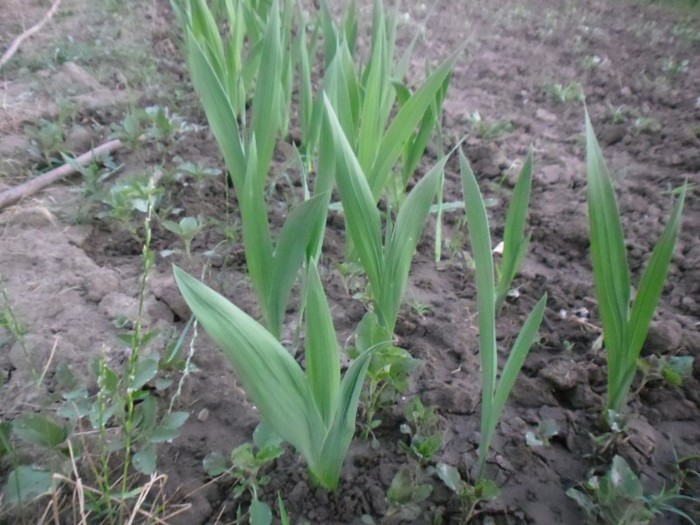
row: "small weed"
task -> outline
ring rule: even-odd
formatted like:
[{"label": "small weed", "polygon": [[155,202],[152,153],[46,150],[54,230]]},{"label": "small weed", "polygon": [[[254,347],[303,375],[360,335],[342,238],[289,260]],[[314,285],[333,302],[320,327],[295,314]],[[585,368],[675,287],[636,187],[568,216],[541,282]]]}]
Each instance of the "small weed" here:
[{"label": "small weed", "polygon": [[[378,428],[382,422],[378,415],[383,411],[396,403],[398,396],[405,392],[408,386],[411,373],[423,362],[413,358],[407,350],[391,345],[376,351],[370,362],[360,400],[360,419],[361,435],[363,439],[372,439],[373,446],[377,447],[379,444],[374,434],[374,430]],[[356,349],[351,349],[350,355],[354,360],[358,355]]]},{"label": "small weed", "polygon": [[442,433],[439,429],[439,419],[436,413],[435,407],[425,407],[417,395],[407,405],[404,412],[406,421],[400,428],[401,432],[410,438],[409,443],[401,442],[400,445],[403,450],[418,461],[421,466],[425,467],[439,451],[442,447]]},{"label": "small weed", "polygon": [[655,134],[660,132],[662,128],[662,125],[659,120],[649,117],[640,116],[634,120],[634,128],[636,132],[640,133],[651,134]]},{"label": "small weed", "polygon": [[66,152],[65,138],[64,133],[64,123],[51,121],[44,119],[40,119],[36,125],[26,126],[25,131],[32,141],[28,151],[31,157],[45,167],[53,167],[61,162],[61,154]]},{"label": "small weed", "polygon": [[593,524],[624,525],[643,525],[651,523],[656,517],[666,512],[674,513],[684,519],[689,523],[694,524],[694,520],[674,504],[681,501],[698,500],[680,494],[680,486],[675,486],[669,490],[663,489],[657,494],[646,496],[640,479],[629,466],[622,457],[615,455],[610,470],[601,476],[593,476],[576,488],[572,487],[565,493],[582,508],[589,522]]},{"label": "small weed", "polygon": [[511,121],[490,121],[482,119],[482,118],[478,111],[473,111],[469,117],[472,129],[476,136],[486,141],[492,141],[505,134],[512,132],[515,129]]},{"label": "small weed", "polygon": [[186,254],[188,258],[191,258],[191,244],[193,240],[206,226],[205,221],[194,217],[184,217],[177,222],[170,220],[163,220],[163,227],[177,235],[184,244]]},{"label": "small weed", "polygon": [[[272,515],[270,507],[265,503],[259,500],[259,490],[270,482],[270,476],[264,473],[271,464],[283,454],[282,441],[279,437],[275,435],[267,425],[261,423],[255,430],[252,443],[245,443],[234,449],[228,459],[219,452],[212,452],[204,458],[203,465],[207,474],[212,477],[229,476],[234,480],[233,496],[238,501],[246,494],[250,495],[251,501],[249,511],[251,524],[260,523],[271,523]],[[239,503],[239,515],[241,510]]]},{"label": "small weed", "polygon": [[575,102],[582,103],[584,100],[583,88],[580,82],[571,82],[565,86],[559,83],[548,85],[546,89],[550,96],[555,102],[562,103],[566,103]]},{"label": "small weed", "polygon": [[444,463],[438,463],[436,467],[436,473],[438,477],[457,497],[460,503],[464,523],[469,523],[476,513],[480,504],[486,502],[491,501],[497,498],[500,492],[494,481],[484,478],[473,484],[464,480],[468,477],[463,477],[458,469]]},{"label": "small weed", "polygon": [[676,77],[687,74],[689,70],[689,60],[686,59],[682,60],[677,60],[672,57],[667,57],[662,60],[661,65],[661,71],[669,77]]},{"label": "small weed", "polygon": [[694,360],[694,356],[661,356],[653,355],[638,360],[637,366],[642,375],[640,382],[635,393],[638,394],[651,382],[662,381],[675,386],[682,386],[683,380],[692,376]]},{"label": "small weed", "polygon": [[539,423],[535,431],[527,431],[525,437],[527,445],[532,448],[536,447],[549,446],[551,438],[552,438],[558,435],[560,431],[559,425],[553,419],[546,419]]},{"label": "small weed", "polygon": [[595,69],[604,65],[608,60],[597,55],[587,55],[582,62],[583,67],[587,69]]}]

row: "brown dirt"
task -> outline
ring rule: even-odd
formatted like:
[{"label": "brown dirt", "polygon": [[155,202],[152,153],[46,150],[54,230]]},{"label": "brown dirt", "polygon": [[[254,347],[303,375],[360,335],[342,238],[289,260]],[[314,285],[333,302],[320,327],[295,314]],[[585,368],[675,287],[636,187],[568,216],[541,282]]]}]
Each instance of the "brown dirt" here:
[{"label": "brown dirt", "polygon": [[[489,472],[502,489],[498,501],[486,505],[475,523],[579,524],[583,514],[564,492],[602,464],[589,457],[605,392],[605,355],[594,350],[599,324],[588,256],[582,103],[555,101],[550,86],[580,81],[593,122],[616,180],[634,277],[636,281],[672,207],[669,191],[687,180],[700,183],[700,19],[699,12],[628,2],[534,0],[526,3],[510,0],[438,3],[433,11],[414,0],[402,2],[405,38],[422,29],[414,60],[415,75],[466,40],[466,52],[456,65],[446,105],[445,129],[450,141],[469,133],[466,150],[484,192],[497,200],[490,212],[496,240],[502,235],[504,212],[519,164],[533,146],[536,168],[529,223],[533,234],[532,248],[516,284],[521,296],[508,302],[501,314],[499,344],[506,349],[537,299],[545,292],[550,296],[539,343],[533,348],[507,407],[494,442]],[[80,196],[65,184],[0,214],[0,275],[18,313],[29,329],[28,342],[36,365],[43,365],[56,342],[55,360],[83,366],[102,351],[118,358],[120,350],[112,320],[133,308],[138,286],[140,245],[101,220],[88,227],[71,224]],[[432,229],[427,228],[413,267],[407,298],[431,307],[424,316],[405,306],[396,329],[402,346],[424,361],[400,405],[413,394],[438,408],[445,436],[441,460],[466,470],[475,462],[479,425],[479,387],[475,286],[461,249],[445,250],[439,264],[432,262]],[[630,439],[618,449],[652,491],[674,483],[674,458],[700,453],[700,223],[698,189],[689,192],[682,231],[663,296],[644,353],[695,356],[694,375],[678,388],[654,382],[632,399]],[[258,418],[218,351],[200,335],[195,361],[199,370],[188,379],[180,409],[209,417],[191,417],[177,441],[160,449],[159,468],[169,476],[169,491],[192,502],[192,510],[177,523],[229,523],[237,511],[227,482],[208,483],[200,462],[209,451],[226,451],[249,439]],[[394,523],[384,495],[397,469],[408,461],[400,448],[401,405],[384,414],[377,450],[358,440],[349,452],[338,493],[329,494],[312,486],[302,462],[290,451],[273,466],[263,499],[273,504],[279,491],[296,523],[360,523],[364,514],[381,523]],[[13,146],[29,142],[21,127],[40,116],[56,118],[58,109],[47,106],[47,84],[71,97],[98,93],[102,105],[79,104],[73,122],[90,130],[93,143],[105,137],[107,124],[121,120],[119,77],[76,57],[77,67],[61,65],[32,75],[20,67],[0,72],[0,85],[5,95],[0,127],[0,152],[17,157],[0,164],[0,189],[30,172],[30,160]],[[255,301],[247,286],[240,245],[221,245],[222,235],[213,230],[195,239],[193,262],[179,261],[198,274],[206,251],[218,248],[210,283],[255,315]],[[337,268],[344,255],[341,219],[330,217],[323,274],[341,342],[346,340],[365,311],[363,305],[348,295]],[[221,163],[215,145],[206,132],[196,132],[177,142],[166,155],[123,152],[117,157],[127,173],[147,173],[160,166],[171,167],[175,156],[213,166]],[[30,372],[18,345],[4,347],[0,338],[0,367],[8,380],[0,392],[2,418],[11,418],[37,401],[27,384]],[[150,326],[167,329],[187,316],[170,275],[170,259],[160,258],[150,286],[147,314]],[[158,58],[158,74],[182,87],[184,71],[164,29],[172,22],[165,2],[152,4],[146,28]],[[215,180],[202,189],[174,182],[168,205],[184,208],[186,214],[221,218],[226,209],[223,183]],[[442,514],[445,523],[460,523],[456,503],[435,478],[433,496],[424,504],[427,514]],[[549,447],[528,448],[524,434],[549,418],[562,429]],[[476,110],[486,122],[511,121],[513,130],[489,141],[477,135],[468,116]],[[450,161],[446,189],[447,201],[461,200],[457,162]],[[0,48],[7,43],[19,24],[16,10],[0,22]],[[156,250],[179,247],[176,238],[156,225]],[[174,102],[147,83],[141,87],[140,101]],[[447,215],[446,240],[465,236],[455,214]],[[271,197],[282,203],[292,193],[281,176]],[[199,108],[172,107],[198,124],[205,124]],[[80,27],[79,9],[55,23]],[[45,36],[28,46],[30,53],[50,44]],[[679,523],[678,518],[666,513],[657,523]],[[284,210],[275,205],[272,220],[278,223]],[[280,166],[287,160],[281,147]]]}]

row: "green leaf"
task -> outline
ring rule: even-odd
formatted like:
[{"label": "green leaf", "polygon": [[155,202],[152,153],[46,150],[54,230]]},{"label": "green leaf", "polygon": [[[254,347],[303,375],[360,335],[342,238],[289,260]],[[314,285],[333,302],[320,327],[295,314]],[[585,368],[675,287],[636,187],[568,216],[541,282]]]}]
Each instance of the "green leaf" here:
[{"label": "green leaf", "polygon": [[311,262],[307,275],[306,316],[306,367],[310,390],[326,428],[331,426],[339,400],[340,388],[340,354],[335,331],[331,314],[315,263]]},{"label": "green leaf", "polygon": [[529,205],[533,174],[533,154],[530,150],[521,171],[513,193],[512,200],[506,216],[504,235],[504,247],[499,281],[497,287],[496,309],[500,308],[509,290],[510,286],[524,259],[528,248],[530,237],[525,235],[525,230]]},{"label": "green leaf", "polygon": [[3,488],[2,495],[3,503],[10,506],[25,505],[35,499],[44,495],[50,494],[55,488],[53,479],[53,475],[50,471],[22,465],[11,471]]},{"label": "green leaf", "polygon": [[342,380],[338,405],[333,423],[320,450],[317,463],[311,469],[316,478],[329,490],[336,490],[343,462],[355,431],[355,427],[358,403],[367,370],[373,351],[368,349],[355,359],[345,374]]},{"label": "green leaf", "polygon": [[68,430],[65,425],[59,423],[51,417],[39,414],[27,414],[21,416],[14,420],[12,428],[13,432],[17,437],[30,444],[48,448],[56,448],[64,444],[69,434]]},{"label": "green leaf", "polygon": [[132,456],[132,463],[135,469],[144,474],[149,475],[156,471],[156,446],[153,444],[149,444]]},{"label": "green leaf", "polygon": [[139,390],[150,381],[153,379],[158,372],[159,358],[154,356],[148,356],[138,360],[135,365],[134,375],[130,385],[130,388],[134,390]]},{"label": "green leaf", "polygon": [[189,413],[185,412],[173,412],[166,415],[150,436],[148,440],[152,443],[158,443],[170,441],[178,437],[180,433],[181,428],[189,417]]},{"label": "green leaf", "polygon": [[386,248],[385,267],[378,299],[380,308],[379,315],[384,317],[383,321],[388,330],[392,333],[403,297],[414,253],[418,244],[440,182],[448,156],[444,156],[414,187],[399,211],[393,231]]},{"label": "green leaf", "polygon": [[229,467],[225,457],[221,452],[215,451],[205,456],[203,463],[203,467],[207,475],[213,477],[219,476],[227,471]]},{"label": "green leaf", "polygon": [[341,195],[348,231],[360,259],[374,290],[380,290],[384,259],[381,238],[381,223],[379,213],[366,178],[336,116],[335,111],[328,98],[324,98],[326,121],[329,132],[334,141],[337,169],[336,176]]},{"label": "green leaf", "polygon": [[435,101],[437,94],[450,74],[453,66],[462,51],[461,46],[447,58],[426,80],[411,98],[401,108],[381,139],[376,156],[376,160],[369,173],[368,178],[375,204],[385,187],[391,174],[392,168],[401,154],[404,146],[431,105]]},{"label": "green leaf", "polygon": [[270,525],[272,522],[272,512],[270,508],[267,504],[256,499],[251,502],[249,509],[250,517],[250,525]]},{"label": "green leaf", "polygon": [[485,458],[486,450],[481,450],[485,444],[484,439],[490,434],[489,429],[493,424],[494,407],[493,407],[496,388],[497,364],[494,269],[492,254],[492,245],[485,205],[475,176],[466,158],[460,150],[460,166],[465,205],[471,249],[475,264],[479,326],[479,338],[482,378],[482,412],[480,457]]},{"label": "green leaf", "polygon": [[220,347],[232,364],[235,372],[246,391],[258,408],[262,416],[282,438],[289,442],[307,458],[314,456],[319,448],[318,441],[321,437],[317,431],[324,425],[312,401],[304,373],[289,352],[266,330],[258,323],[217,293],[176,267],[174,272],[180,291],[194,314],[210,336]]},{"label": "green leaf", "polygon": [[622,401],[615,385],[623,378],[629,365],[628,353],[629,345],[628,323],[629,315],[630,289],[631,285],[625,246],[616,198],[610,177],[601,150],[586,111],[587,170],[588,178],[588,205],[591,246],[591,255],[595,285],[605,344],[608,355],[609,381],[609,395],[608,408],[619,411]]},{"label": "green leaf", "polygon": [[12,423],[8,422],[2,422],[0,425],[0,459],[14,450],[12,445],[10,441],[10,437],[12,430]]},{"label": "green leaf", "polygon": [[436,465],[436,472],[438,477],[444,482],[446,486],[456,494],[461,494],[463,482],[458,470],[454,467],[441,462]]},{"label": "green leaf", "polygon": [[279,338],[289,297],[300,268],[305,259],[313,255],[317,245],[321,243],[326,219],[329,194],[321,194],[313,197],[303,202],[294,208],[285,222],[279,237],[273,257],[273,266],[268,300],[268,330]]}]

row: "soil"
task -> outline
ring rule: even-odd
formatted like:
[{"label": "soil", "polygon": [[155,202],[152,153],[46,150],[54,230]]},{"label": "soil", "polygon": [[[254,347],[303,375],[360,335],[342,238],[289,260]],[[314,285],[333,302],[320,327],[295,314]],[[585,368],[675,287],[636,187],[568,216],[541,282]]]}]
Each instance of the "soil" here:
[{"label": "soil", "polygon": [[[453,74],[445,107],[444,130],[449,145],[466,135],[465,150],[485,194],[493,200],[489,212],[496,243],[502,235],[505,209],[521,163],[531,147],[535,155],[535,173],[529,222],[533,240],[524,267],[514,284],[519,293],[508,300],[498,318],[502,359],[535,302],[546,292],[549,298],[543,326],[509,400],[494,442],[488,473],[502,489],[498,499],[484,505],[473,523],[580,524],[584,515],[564,491],[602,469],[610,458],[593,455],[606,388],[605,354],[596,346],[600,331],[588,251],[582,103],[575,98],[578,82],[615,181],[635,283],[672,208],[672,190],[685,182],[700,184],[700,12],[656,3],[540,0],[442,1],[435,4],[404,0],[401,4],[400,46],[418,33],[410,78],[421,78],[427,63],[434,64],[466,41]],[[302,461],[290,450],[269,469],[271,480],[261,497],[273,506],[281,493],[294,523],[395,523],[402,521],[385,497],[394,474],[409,461],[400,446],[403,404],[414,395],[437,408],[445,442],[438,459],[468,472],[475,462],[479,433],[480,391],[475,292],[464,227],[457,212],[446,213],[442,258],[433,262],[434,218],[428,226],[415,258],[406,299],[396,330],[401,346],[424,362],[414,375],[409,390],[383,415],[376,448],[358,438],[352,446],[336,494],[313,487]],[[30,356],[0,331],[1,417],[5,421],[42,403],[31,383],[31,367],[47,367],[49,385],[55,365],[65,362],[87,375],[89,360],[104,353],[116,361],[125,357],[114,321],[135,316],[142,264],[140,242],[119,226],[102,219],[85,220],[78,215],[85,197],[75,177],[0,213],[0,275],[14,311],[28,329],[24,340]],[[65,123],[66,148],[76,153],[102,142],[131,105],[161,104],[201,127],[206,124],[177,49],[177,28],[167,1],[149,2],[131,12],[106,1],[100,10],[85,0],[66,0],[63,14],[26,45],[0,75],[0,191],[45,168],[31,153],[30,127],[40,118]],[[643,355],[694,356],[693,372],[679,387],[653,380],[631,399],[629,438],[617,447],[651,492],[676,484],[675,459],[700,454],[700,205],[697,186],[688,192],[681,233],[662,298]],[[225,452],[250,439],[259,418],[218,350],[200,333],[195,345],[196,372],[188,377],[178,408],[192,413],[179,438],[159,449],[159,470],[167,475],[170,501],[192,505],[172,523],[233,523],[237,511],[229,480],[208,481],[201,460],[211,451]],[[174,261],[198,275],[205,261],[210,263],[209,282],[254,316],[259,313],[247,282],[241,243],[225,243],[221,229],[213,226],[194,240],[192,260],[178,253],[165,258],[162,251],[182,248],[176,237],[156,223],[153,246],[160,254],[150,279],[145,312],[147,326],[167,332],[182,327],[189,314],[173,282],[170,266]],[[205,128],[196,128],[161,149],[127,149],[114,156],[123,169],[114,178],[174,169],[177,158],[223,169],[216,145]],[[330,214],[321,270],[341,342],[348,340],[366,307],[349,293],[339,268],[345,254],[342,217]],[[221,177],[198,184],[186,179],[170,181],[162,207],[183,208],[183,215],[235,220]],[[280,225],[286,204],[299,193],[285,181],[292,149],[280,144],[270,195],[271,221]],[[9,1],[0,21],[0,49],[47,8],[40,2]],[[456,500],[436,477],[428,477],[434,488],[415,523],[431,523],[428,517],[441,515],[444,523],[462,523]],[[547,447],[528,447],[524,434],[546,420],[555,420],[560,430]],[[458,162],[448,162],[445,201],[461,200]],[[486,125],[509,122],[508,131],[489,138]],[[144,62],[129,60],[133,46],[149,51]],[[362,1],[361,22],[371,23],[370,2]],[[677,516],[667,513],[657,523],[681,523]],[[700,507],[686,504],[683,510],[700,518]],[[285,337],[293,339],[294,305]],[[687,494],[700,495],[700,484],[691,481]],[[568,85],[570,100],[556,100]],[[474,111],[485,126],[474,124]],[[152,68],[141,78],[138,68]],[[424,167],[436,156],[431,149]]]}]

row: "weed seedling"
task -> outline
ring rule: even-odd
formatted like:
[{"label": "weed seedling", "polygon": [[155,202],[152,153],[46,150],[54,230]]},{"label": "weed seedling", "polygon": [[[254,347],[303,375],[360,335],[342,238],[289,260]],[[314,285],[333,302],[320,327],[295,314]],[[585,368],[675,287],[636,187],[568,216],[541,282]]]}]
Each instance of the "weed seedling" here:
[{"label": "weed seedling", "polygon": [[666,512],[674,513],[694,525],[695,521],[682,510],[676,506],[674,502],[689,501],[697,501],[697,498],[692,498],[680,494],[680,488],[676,486],[669,490],[662,489],[660,493],[648,496],[644,494],[643,486],[639,478],[621,456],[614,456],[610,470],[601,476],[592,476],[578,488],[573,487],[567,490],[566,494],[575,501],[584,511],[589,523],[611,525],[648,525],[658,516]]},{"label": "weed seedling", "polygon": [[[229,476],[234,480],[233,496],[238,501],[247,493],[251,499],[249,510],[251,524],[271,523],[272,515],[270,507],[265,503],[259,500],[260,489],[269,483],[270,477],[264,472],[276,459],[282,456],[283,452],[282,441],[265,423],[261,423],[255,430],[252,443],[244,443],[232,451],[228,460],[219,452],[212,452],[204,458],[203,465],[207,474],[212,477]],[[269,521],[265,518],[269,515]]]},{"label": "weed seedling", "polygon": [[473,483],[464,480],[470,479],[466,476],[462,477],[458,468],[442,463],[438,463],[436,467],[436,474],[441,481],[457,496],[461,506],[464,523],[469,523],[472,518],[476,515],[480,504],[496,499],[500,492],[496,484],[491,480],[484,478]]},{"label": "weed seedling", "polygon": [[565,86],[559,83],[548,85],[547,90],[550,96],[554,101],[559,103],[582,102],[584,101],[584,97],[582,85],[578,82],[571,82]]},{"label": "weed seedling", "polygon": [[404,411],[406,422],[401,425],[400,431],[408,437],[408,442],[402,441],[398,444],[407,455],[410,462],[401,468],[394,477],[387,493],[387,501],[390,507],[386,517],[393,522],[402,520],[415,521],[422,516],[427,518],[426,500],[433,493],[433,484],[431,480],[431,476],[434,470],[429,464],[442,447],[442,433],[439,429],[439,421],[434,407],[425,407],[417,395],[406,406]]},{"label": "weed seedling", "polygon": [[191,244],[193,240],[206,226],[205,222],[194,217],[185,217],[176,222],[169,220],[164,220],[162,224],[164,228],[165,228],[178,236],[185,246],[185,252],[188,258],[191,258]]}]

